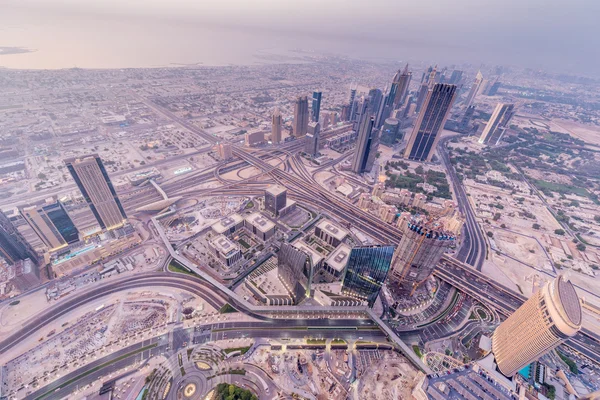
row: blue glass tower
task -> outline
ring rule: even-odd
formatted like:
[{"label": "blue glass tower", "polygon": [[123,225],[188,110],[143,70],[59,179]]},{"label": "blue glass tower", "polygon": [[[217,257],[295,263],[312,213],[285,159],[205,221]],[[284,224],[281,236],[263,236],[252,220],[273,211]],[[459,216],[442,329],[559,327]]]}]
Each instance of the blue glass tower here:
[{"label": "blue glass tower", "polygon": [[394,246],[388,245],[379,245],[375,246],[362,246],[354,247],[350,253],[344,276],[342,282],[342,293],[367,301],[369,306],[372,307],[386,278],[391,265],[392,259],[394,252]]},{"label": "blue glass tower", "polygon": [[318,91],[314,91],[312,97],[312,121],[315,122],[319,122],[320,106],[321,106],[322,92]]}]

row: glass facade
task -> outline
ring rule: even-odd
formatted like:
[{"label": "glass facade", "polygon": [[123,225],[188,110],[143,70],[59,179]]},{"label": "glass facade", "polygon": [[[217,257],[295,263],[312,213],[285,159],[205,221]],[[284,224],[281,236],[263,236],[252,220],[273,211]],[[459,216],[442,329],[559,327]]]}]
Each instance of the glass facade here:
[{"label": "glass facade", "polygon": [[387,246],[361,246],[353,248],[349,256],[345,274],[342,283],[342,293],[356,297],[367,301],[370,307],[372,307],[387,276],[391,264],[394,251],[394,246],[385,245]]},{"label": "glass facade", "polygon": [[7,263],[11,265],[20,260],[31,259],[37,266],[38,260],[37,255],[34,250],[15,227],[6,215],[0,211],[0,255],[5,259]]},{"label": "glass facade", "polygon": [[310,287],[312,279],[313,269],[311,259],[309,255],[287,243],[284,243],[281,248],[278,254],[278,277],[284,284],[291,293],[296,305],[310,295]]},{"label": "glass facade", "polygon": [[57,229],[61,237],[69,244],[77,242],[79,239],[79,233],[64,207],[59,201],[58,203],[42,207],[44,211],[50,220],[52,225]]}]

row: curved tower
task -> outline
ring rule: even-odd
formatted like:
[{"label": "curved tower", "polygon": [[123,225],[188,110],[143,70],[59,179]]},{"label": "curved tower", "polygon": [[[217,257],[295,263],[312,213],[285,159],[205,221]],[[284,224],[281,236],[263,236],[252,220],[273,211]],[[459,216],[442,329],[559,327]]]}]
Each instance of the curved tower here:
[{"label": "curved tower", "polygon": [[392,287],[396,285],[403,291],[410,291],[412,294],[416,288],[431,276],[435,267],[447,249],[455,240],[455,236],[447,232],[440,227],[432,224],[424,224],[413,220],[409,221],[402,227],[403,235],[396,252],[392,265],[390,280]]},{"label": "curved tower", "polygon": [[581,327],[582,319],[582,311],[580,301],[573,285],[561,275],[544,285],[517,309],[514,313],[498,326],[493,335],[492,342],[492,349],[499,369],[505,376],[512,376],[521,369],[576,334]]}]

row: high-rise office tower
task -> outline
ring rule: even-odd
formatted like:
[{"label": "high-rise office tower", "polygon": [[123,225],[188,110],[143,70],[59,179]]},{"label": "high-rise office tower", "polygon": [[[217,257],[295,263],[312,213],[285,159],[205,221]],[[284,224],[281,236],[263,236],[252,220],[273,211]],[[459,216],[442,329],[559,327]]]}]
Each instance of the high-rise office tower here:
[{"label": "high-rise office tower", "polygon": [[427,94],[429,90],[429,86],[425,83],[421,85],[417,96],[416,107],[416,113],[419,113],[421,110],[427,96]]},{"label": "high-rise office tower", "polygon": [[341,106],[340,119],[342,121],[348,121],[350,120],[351,104],[346,104]]},{"label": "high-rise office tower", "polygon": [[422,111],[419,114],[412,132],[410,136],[404,157],[411,160],[422,161],[430,161],[435,151],[435,148],[440,138],[440,133],[449,115],[453,103],[456,96],[456,86],[448,84],[435,84],[432,90],[429,91],[425,100]]},{"label": "high-rise office tower", "polygon": [[321,107],[322,92],[320,91],[314,91],[312,97],[312,121],[315,122],[319,122],[320,107]]},{"label": "high-rise office tower", "polygon": [[479,140],[479,143],[494,146],[498,144],[502,138],[508,124],[515,113],[514,108],[514,104],[510,104],[498,103],[485,127]]},{"label": "high-rise office tower", "polygon": [[352,171],[358,174],[369,171],[372,167],[372,163],[370,158],[374,160],[374,158],[370,156],[372,152],[377,152],[378,144],[378,131],[374,127],[374,117],[370,116],[367,110],[368,106],[368,101],[365,99],[361,106],[362,108],[361,118],[359,123],[357,139],[354,156],[352,164]]},{"label": "high-rise office tower", "polygon": [[268,187],[265,191],[265,203],[264,201],[265,210],[269,211],[272,215],[277,216],[279,215],[279,211],[286,206],[287,200],[287,192],[286,188],[278,185],[273,185]]},{"label": "high-rise office tower", "polygon": [[221,160],[228,160],[232,158],[233,156],[232,149],[232,145],[229,143],[219,143],[217,146],[218,153]]},{"label": "high-rise office tower", "polygon": [[432,71],[433,71],[433,66],[430,66],[425,73],[424,71],[421,78],[421,83],[428,83],[428,80],[430,76]]},{"label": "high-rise office tower", "polygon": [[76,158],[66,159],[65,163],[74,180],[96,219],[102,229],[111,229],[122,226],[127,217],[123,207],[119,199],[100,157],[96,154]]},{"label": "high-rise office tower", "polygon": [[465,106],[468,107],[472,104],[476,97],[484,80],[482,73],[478,71],[476,78],[469,92],[465,101]]},{"label": "high-rise office tower", "polygon": [[389,271],[394,251],[394,246],[358,246],[353,248],[350,253],[342,282],[342,293],[348,295],[367,301],[370,308],[374,304]]},{"label": "high-rise office tower", "polygon": [[427,84],[431,87],[436,83],[439,78],[439,75],[437,69],[437,64],[435,67],[431,68],[427,77]]},{"label": "high-rise office tower", "polygon": [[408,92],[409,85],[412,77],[412,72],[408,72],[408,63],[402,72],[399,69],[398,73],[394,76],[393,85],[397,85],[395,93],[395,97],[393,101],[394,107],[392,108],[396,109],[400,107],[405,101],[406,96]]},{"label": "high-rise office tower", "polygon": [[5,259],[10,266],[19,261],[30,259],[37,265],[39,260],[37,254],[30,244],[28,243],[6,215],[0,210],[0,256]]},{"label": "high-rise office tower", "polygon": [[412,115],[410,115],[411,106],[414,102],[414,98],[411,94],[411,96],[408,96],[403,106],[402,111],[401,118],[404,119],[405,119]]},{"label": "high-rise office tower", "polygon": [[461,121],[459,125],[459,131],[463,133],[465,133],[469,131],[469,124],[474,114],[475,108],[475,106],[469,106],[466,110]]},{"label": "high-rise office tower", "polygon": [[282,140],[282,116],[278,108],[276,108],[272,116],[272,124],[271,139],[272,143],[276,144],[281,142]]},{"label": "high-rise office tower", "polygon": [[412,294],[417,287],[431,276],[437,264],[449,246],[456,241],[453,234],[444,231],[442,227],[413,220],[409,220],[401,228],[404,233],[395,253],[389,278],[390,283],[389,288]]},{"label": "high-rise office tower", "polygon": [[308,254],[294,247],[288,243],[283,243],[278,253],[278,277],[290,293],[296,305],[301,301],[310,296],[310,287],[312,282],[313,268],[311,258]]},{"label": "high-rise office tower", "polygon": [[53,203],[40,206],[25,207],[20,209],[21,215],[50,251],[54,251],[76,242],[79,240],[79,233],[60,200]]},{"label": "high-rise office tower", "polygon": [[311,155],[309,156],[315,157],[319,152],[320,122],[311,122],[308,127],[308,131],[306,135],[305,144],[305,153]]},{"label": "high-rise office tower", "polygon": [[580,301],[572,283],[560,275],[545,284],[525,302],[510,316],[496,328],[492,338],[492,350],[499,370],[506,376],[512,376],[521,369],[536,360],[574,335],[580,330],[582,322],[582,311]]},{"label": "high-rise office tower", "polygon": [[382,89],[374,88],[369,91],[368,97],[369,101],[369,112],[374,116],[378,115],[383,99],[383,94],[381,90]]},{"label": "high-rise office tower", "polygon": [[357,90],[357,88],[356,87],[352,87],[353,85],[352,83],[350,90],[349,102],[348,102],[351,106],[354,101],[356,96]]},{"label": "high-rise office tower", "polygon": [[496,80],[491,86],[487,94],[489,96],[495,96],[501,86],[501,82],[498,80]]},{"label": "high-rise office tower", "polygon": [[463,71],[459,70],[454,70],[451,75],[450,79],[449,79],[448,83],[458,85],[462,79]]},{"label": "high-rise office tower", "polygon": [[299,137],[305,135],[307,131],[309,119],[309,113],[308,100],[307,96],[299,96],[295,101],[294,110],[293,133],[294,137]]}]

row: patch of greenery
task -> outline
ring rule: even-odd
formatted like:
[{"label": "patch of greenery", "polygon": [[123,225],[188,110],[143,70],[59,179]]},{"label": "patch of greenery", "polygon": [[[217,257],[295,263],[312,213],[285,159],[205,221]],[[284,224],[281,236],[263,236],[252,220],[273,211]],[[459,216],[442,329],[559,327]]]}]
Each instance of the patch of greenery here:
[{"label": "patch of greenery", "polygon": [[219,313],[223,314],[228,313],[234,313],[238,311],[232,306],[228,303],[227,303],[220,308]]},{"label": "patch of greenery", "polygon": [[248,352],[251,347],[252,346],[247,346],[243,347],[231,348],[223,349],[223,350],[227,355],[236,351],[240,351],[240,354],[243,355]]},{"label": "patch of greenery", "polygon": [[20,304],[20,300],[15,300],[11,302],[10,301],[9,306],[14,306]]},{"label": "patch of greenery", "polygon": [[250,391],[246,389],[244,389],[232,384],[221,383],[217,385],[214,396],[214,400],[258,400],[258,397]]},{"label": "patch of greenery", "polygon": [[578,374],[578,368],[575,362],[567,356],[558,350],[556,351],[559,356],[568,366],[570,370],[573,374]]},{"label": "patch of greenery", "polygon": [[423,357],[421,350],[418,345],[414,345],[412,346],[413,350],[418,357],[421,358]]},{"label": "patch of greenery", "polygon": [[199,276],[196,273],[188,269],[177,261],[173,259],[168,265],[168,269],[170,272],[179,273],[185,274],[193,276]]}]

